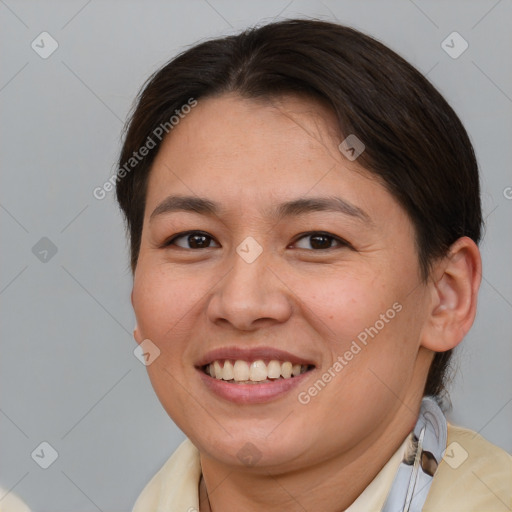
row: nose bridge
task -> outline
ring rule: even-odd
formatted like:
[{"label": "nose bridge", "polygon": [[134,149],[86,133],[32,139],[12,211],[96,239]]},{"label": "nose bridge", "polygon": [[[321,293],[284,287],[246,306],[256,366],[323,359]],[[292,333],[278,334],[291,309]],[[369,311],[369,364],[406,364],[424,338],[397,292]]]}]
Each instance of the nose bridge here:
[{"label": "nose bridge", "polygon": [[226,297],[230,294],[242,304],[244,303],[256,305],[261,299],[261,294],[267,294],[270,292],[267,273],[271,272],[266,268],[269,262],[268,253],[264,253],[263,247],[251,237],[247,237],[244,241],[237,246],[232,257],[232,269],[227,276],[224,288],[224,294]]},{"label": "nose bridge", "polygon": [[272,319],[279,322],[285,321],[291,311],[290,305],[284,289],[279,281],[268,267],[270,260],[270,252],[265,252],[262,246],[252,237],[248,237],[233,250],[231,269],[217,287],[209,305],[209,315],[211,321],[226,320],[237,328],[246,330],[251,328],[252,324],[258,320],[265,319]]}]

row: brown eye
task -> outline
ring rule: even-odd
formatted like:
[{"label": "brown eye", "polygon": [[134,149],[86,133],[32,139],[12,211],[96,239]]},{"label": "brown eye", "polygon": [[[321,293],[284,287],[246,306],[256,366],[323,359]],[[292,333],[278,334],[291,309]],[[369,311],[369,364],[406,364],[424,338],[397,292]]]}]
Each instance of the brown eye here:
[{"label": "brown eye", "polygon": [[297,245],[297,242],[301,240],[310,240],[305,244],[307,245],[299,248],[301,249],[326,250],[336,248],[336,246],[333,246],[333,242],[339,246],[337,247],[350,246],[347,242],[333,235],[327,233],[321,232],[313,232],[304,234],[296,241],[294,245]]},{"label": "brown eye", "polygon": [[[198,249],[211,248],[210,243],[215,239],[206,233],[198,231],[190,231],[183,233],[179,234],[173,237],[164,244],[166,247],[174,245],[184,249]],[[175,241],[185,239],[185,245],[181,245]]]}]

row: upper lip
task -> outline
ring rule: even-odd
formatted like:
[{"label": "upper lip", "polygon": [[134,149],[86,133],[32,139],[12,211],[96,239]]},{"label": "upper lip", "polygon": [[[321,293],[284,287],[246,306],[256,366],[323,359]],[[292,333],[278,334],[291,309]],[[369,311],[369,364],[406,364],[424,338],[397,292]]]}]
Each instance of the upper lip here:
[{"label": "upper lip", "polygon": [[203,355],[196,364],[197,367],[204,366],[218,360],[242,360],[251,362],[258,360],[277,360],[283,362],[288,361],[293,364],[310,365],[316,366],[313,361],[297,356],[289,352],[271,347],[261,347],[245,348],[234,346],[229,346],[212,350]]}]

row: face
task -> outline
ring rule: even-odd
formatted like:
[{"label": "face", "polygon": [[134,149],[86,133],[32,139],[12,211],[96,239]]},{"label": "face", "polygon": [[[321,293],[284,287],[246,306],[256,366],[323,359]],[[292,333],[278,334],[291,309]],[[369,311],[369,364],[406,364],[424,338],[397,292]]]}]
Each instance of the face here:
[{"label": "face", "polygon": [[296,468],[362,447],[400,417],[412,429],[414,417],[404,405],[420,399],[432,354],[421,346],[428,301],[426,287],[421,281],[413,227],[404,210],[378,181],[337,149],[341,141],[334,116],[325,106],[302,98],[290,97],[263,102],[227,95],[198,101],[198,105],[175,127],[159,151],[150,174],[139,258],[134,277],[132,301],[137,320],[136,341],[149,339],[161,353],[147,368],[153,387],[170,416],[206,457],[238,467],[257,456],[259,467]]}]

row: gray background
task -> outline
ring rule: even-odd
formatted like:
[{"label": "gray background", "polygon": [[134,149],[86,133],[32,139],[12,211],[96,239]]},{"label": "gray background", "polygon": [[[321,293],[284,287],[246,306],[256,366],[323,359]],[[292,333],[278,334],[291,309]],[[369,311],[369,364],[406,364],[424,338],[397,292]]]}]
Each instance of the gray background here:
[{"label": "gray background", "polygon": [[[510,270],[512,247],[512,188],[511,162],[512,118],[512,0],[452,1],[237,1],[233,0],[151,1],[28,1],[0,0],[1,78],[0,85],[2,177],[0,208],[2,260],[0,282],[2,349],[0,426],[1,430],[0,485],[22,496],[34,511],[129,511],[138,493],[184,437],[163,411],[149,384],[145,368],[134,356],[133,315],[129,299],[131,280],[123,225],[111,192],[102,202],[91,195],[114,171],[122,126],[137,91],[148,75],[183,48],[201,39],[235,32],[254,23],[297,16],[319,17],[349,24],[381,40],[420,69],[438,87],[459,114],[472,138],[482,170],[483,202],[488,229],[482,246],[484,270],[477,321],[457,355],[458,372],[450,393],[454,407],[449,420],[475,430],[508,451],[512,451],[512,274]],[[30,457],[41,441],[50,442],[60,456],[46,471]],[[469,49],[455,60],[442,49],[441,42],[455,30],[469,42]],[[45,30],[60,44],[56,52],[44,60],[31,47],[31,42]],[[35,256],[32,249],[43,236],[51,240],[58,253]]]}]

